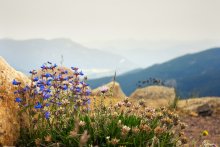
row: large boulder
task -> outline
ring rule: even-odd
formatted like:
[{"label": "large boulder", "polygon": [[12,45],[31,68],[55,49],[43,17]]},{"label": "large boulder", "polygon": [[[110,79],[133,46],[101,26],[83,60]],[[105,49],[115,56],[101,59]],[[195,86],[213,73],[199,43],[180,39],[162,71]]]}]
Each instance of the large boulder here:
[{"label": "large boulder", "polygon": [[119,83],[117,82],[111,82],[107,84],[102,86],[102,87],[99,87],[93,90],[92,91],[92,95],[94,96],[98,96],[101,94],[101,90],[103,86],[104,87],[108,88],[107,96],[110,96],[116,98],[121,98],[119,99],[123,98],[127,97],[126,96],[122,90]]},{"label": "large boulder", "polygon": [[15,79],[16,79],[25,84],[31,83],[30,82],[30,81],[28,77],[24,74],[18,71],[17,71],[12,67],[0,56],[0,72],[1,78],[7,79],[6,80],[7,84],[12,82],[14,78]]},{"label": "large boulder", "polygon": [[134,92],[131,94],[130,99],[133,101],[137,101],[143,99],[146,103],[147,106],[155,107],[168,106],[173,102],[176,96],[175,91],[175,90],[176,89],[167,87],[161,86],[150,86],[143,88],[139,88]]},{"label": "large boulder", "polygon": [[30,81],[27,76],[17,71],[13,68],[1,57],[0,58],[0,146],[3,145],[11,146],[16,144],[15,143],[19,136],[20,122],[20,118],[18,114],[18,106],[15,102],[14,99],[14,95],[13,93],[14,89],[12,85],[13,78],[19,81],[24,85],[24,84],[28,84],[31,82]]},{"label": "large boulder", "polygon": [[199,116],[212,116],[213,110],[213,109],[212,105],[208,104],[205,104],[197,108],[197,112]]}]

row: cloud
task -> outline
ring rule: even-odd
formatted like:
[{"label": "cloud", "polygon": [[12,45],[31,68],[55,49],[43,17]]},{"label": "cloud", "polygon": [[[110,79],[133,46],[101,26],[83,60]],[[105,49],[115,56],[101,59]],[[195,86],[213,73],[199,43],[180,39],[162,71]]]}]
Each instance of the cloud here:
[{"label": "cloud", "polygon": [[61,37],[70,38],[78,42],[82,43],[95,40],[100,40],[102,41],[116,39],[128,39],[128,38],[152,40],[185,40],[218,39],[220,34],[220,28],[219,30],[220,21],[219,17],[220,9],[219,10],[220,0],[158,0],[154,1],[146,0],[84,0],[80,1],[72,0],[34,0],[36,1],[25,0],[13,1],[13,5],[10,0],[0,0],[0,30],[2,38],[9,37],[18,39],[37,38],[54,38]]},{"label": "cloud", "polygon": [[120,64],[125,62],[126,60],[125,59],[121,59],[119,62]]},{"label": "cloud", "polygon": [[94,68],[92,69],[82,69],[85,73],[90,74],[99,74],[108,73],[114,71],[111,69],[102,69]]}]

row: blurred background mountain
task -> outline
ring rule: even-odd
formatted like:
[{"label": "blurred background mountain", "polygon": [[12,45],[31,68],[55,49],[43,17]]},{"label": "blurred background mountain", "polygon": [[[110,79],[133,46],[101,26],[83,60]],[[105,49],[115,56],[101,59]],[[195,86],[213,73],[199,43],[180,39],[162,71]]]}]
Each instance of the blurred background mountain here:
[{"label": "blurred background mountain", "polygon": [[124,57],[120,55],[99,50],[95,49],[88,48],[80,44],[74,42],[68,39],[54,39],[50,40],[40,39],[23,40],[2,39],[0,42],[0,55],[6,59],[8,63],[18,70],[23,72],[27,74],[31,70],[41,66],[44,63],[48,61],[61,65],[61,64],[67,67],[77,66],[85,72],[85,74],[89,76],[89,78],[95,78],[112,75],[116,69],[119,74],[137,68],[137,65]]},{"label": "blurred background mountain", "polygon": [[[66,67],[77,66],[83,71],[88,78],[92,88],[96,88],[112,81],[115,71],[117,75],[116,79],[120,84],[125,94],[130,95],[138,86],[138,81],[145,81],[150,78],[156,78],[166,82],[167,85],[172,86],[176,88],[179,96],[183,97],[202,96],[220,96],[219,86],[220,88],[220,48],[202,49],[189,50],[193,47],[193,43],[187,50],[181,50],[181,48],[171,49],[166,52],[161,52],[159,45],[152,45],[152,53],[147,51],[148,47],[144,48],[139,48],[132,50],[124,50],[123,54],[123,44],[120,49],[104,50],[86,47],[69,39],[53,39],[49,40],[43,39],[18,40],[8,39],[0,39],[0,55],[11,65],[17,70],[21,71],[27,75],[30,70],[38,68],[45,62],[50,61]],[[183,54],[186,52],[191,52],[191,54]],[[158,62],[151,60],[151,58],[157,60]],[[167,45],[160,44],[165,47]],[[139,47],[144,45],[139,44]],[[183,56],[176,57],[176,56],[181,55]],[[130,47],[136,48],[131,45]]]},{"label": "blurred background mountain", "polygon": [[[185,55],[171,60],[161,64],[156,64],[147,68],[135,70],[128,72],[117,77],[116,80],[120,83],[122,88],[126,95],[130,95],[137,88],[138,81],[145,81],[151,78],[156,78],[160,80],[165,81],[165,84],[177,89],[177,93],[180,97],[184,97],[213,96],[220,96],[220,89],[219,91],[220,83],[220,48],[213,48],[198,53],[190,54]],[[91,80],[89,82],[93,88],[97,87],[112,80],[112,77],[107,77]]]}]

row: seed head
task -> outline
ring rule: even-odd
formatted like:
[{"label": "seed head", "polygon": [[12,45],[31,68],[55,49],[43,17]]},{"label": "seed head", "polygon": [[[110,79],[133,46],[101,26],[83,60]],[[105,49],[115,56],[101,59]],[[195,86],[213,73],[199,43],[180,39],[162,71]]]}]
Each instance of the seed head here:
[{"label": "seed head", "polygon": [[184,132],[180,131],[179,133],[179,137],[184,136],[186,134]]},{"label": "seed head", "polygon": [[162,127],[157,126],[154,130],[155,135],[158,136],[159,136],[165,132],[165,128],[160,128]]},{"label": "seed head", "polygon": [[187,125],[184,123],[180,123],[180,127],[182,130],[186,128]]},{"label": "seed head", "polygon": [[88,141],[88,140],[90,137],[90,136],[87,131],[86,129],[80,138],[80,144],[81,146],[85,145]]},{"label": "seed head", "polygon": [[35,144],[36,146],[40,146],[41,142],[41,140],[42,139],[39,138],[35,139]]},{"label": "seed head", "polygon": [[74,138],[78,136],[78,134],[76,130],[72,130],[71,132],[70,130],[70,137],[73,137]]},{"label": "seed head", "polygon": [[131,107],[131,102],[128,102],[126,103],[125,104],[126,107]]},{"label": "seed head", "polygon": [[173,120],[168,117],[164,118],[160,121],[164,124],[169,125],[173,123]]},{"label": "seed head", "polygon": [[147,124],[142,124],[139,126],[140,130],[144,131],[148,133],[152,130]]},{"label": "seed head", "polygon": [[117,143],[121,140],[114,138],[109,142],[113,145],[119,144]]},{"label": "seed head", "polygon": [[132,129],[132,133],[136,134],[140,132],[140,129],[137,127],[133,127]]},{"label": "seed head", "polygon": [[183,136],[180,138],[180,139],[182,143],[182,144],[186,144],[188,142],[187,137]]},{"label": "seed head", "polygon": [[52,140],[52,139],[51,135],[48,135],[44,137],[45,141],[47,142],[51,142]]},{"label": "seed head", "polygon": [[143,107],[145,107],[145,102],[142,98],[139,102],[139,105]]},{"label": "seed head", "polygon": [[138,110],[140,107],[140,105],[135,105],[134,108],[136,110]]},{"label": "seed head", "polygon": [[117,112],[114,112],[112,116],[115,118],[119,115],[118,114]]},{"label": "seed head", "polygon": [[131,129],[131,128],[125,125],[123,126],[121,131],[123,132],[121,133],[126,135]]},{"label": "seed head", "polygon": [[123,102],[125,103],[125,104],[129,102],[128,99],[128,97],[126,97]]}]

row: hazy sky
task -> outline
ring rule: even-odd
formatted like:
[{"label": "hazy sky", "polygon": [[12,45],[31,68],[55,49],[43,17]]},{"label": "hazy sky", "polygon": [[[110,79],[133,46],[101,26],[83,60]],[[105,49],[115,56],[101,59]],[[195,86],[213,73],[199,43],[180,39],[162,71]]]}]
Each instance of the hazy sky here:
[{"label": "hazy sky", "polygon": [[0,0],[0,38],[28,39],[31,38],[55,38],[60,37],[69,38],[80,43],[87,43],[114,40],[124,40],[129,39],[158,41],[163,40],[186,41],[211,40],[220,41],[220,0]]}]

